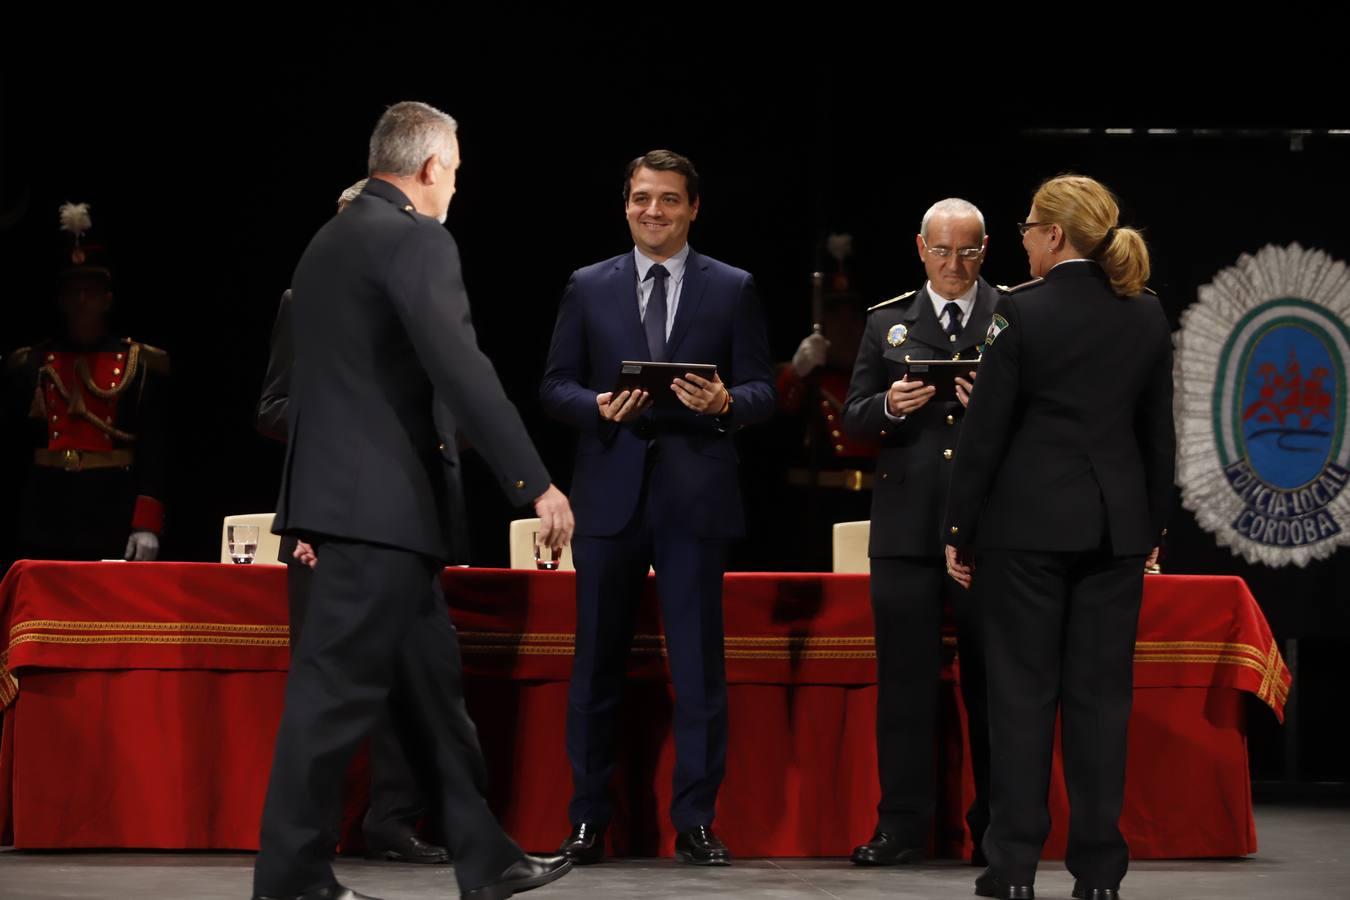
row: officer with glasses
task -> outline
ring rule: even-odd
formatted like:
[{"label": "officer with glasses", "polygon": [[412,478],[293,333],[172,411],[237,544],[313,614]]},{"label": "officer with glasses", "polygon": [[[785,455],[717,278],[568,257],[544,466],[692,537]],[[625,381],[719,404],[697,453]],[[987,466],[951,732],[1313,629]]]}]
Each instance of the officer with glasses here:
[{"label": "officer with glasses", "polygon": [[842,422],[850,435],[881,442],[872,500],[869,554],[878,672],[877,745],[881,795],[875,832],[851,857],[855,865],[896,865],[923,860],[931,833],[936,800],[934,745],[944,612],[949,603],[957,622],[961,690],[968,717],[976,795],[967,817],[975,848],[974,863],[983,864],[980,843],[987,822],[989,753],[983,657],[977,619],[969,592],[947,576],[940,530],[961,423],[974,381],[973,370],[957,381],[957,401],[934,400],[935,387],[906,377],[906,359],[976,359],[985,342],[1000,294],[979,276],[988,245],[983,214],[966,200],[948,199],[935,204],[924,216],[915,244],[928,278],[922,287],[871,307],[848,393]]}]

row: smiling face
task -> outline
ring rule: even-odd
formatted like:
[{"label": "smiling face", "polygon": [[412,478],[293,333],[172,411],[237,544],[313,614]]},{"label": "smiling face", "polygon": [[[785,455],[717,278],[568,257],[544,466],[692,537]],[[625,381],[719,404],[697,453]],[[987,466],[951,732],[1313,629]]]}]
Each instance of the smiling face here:
[{"label": "smiling face", "polygon": [[691,223],[696,220],[699,209],[699,201],[690,202],[685,176],[678,171],[665,171],[639,167],[632,176],[625,208],[626,216],[634,242],[644,254],[658,261],[664,261],[680,251],[687,244]]}]

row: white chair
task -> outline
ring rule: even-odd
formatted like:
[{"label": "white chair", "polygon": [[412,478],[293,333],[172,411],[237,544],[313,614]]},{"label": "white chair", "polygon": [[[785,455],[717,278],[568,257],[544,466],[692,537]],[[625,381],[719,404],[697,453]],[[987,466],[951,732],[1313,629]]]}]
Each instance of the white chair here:
[{"label": "white chair", "polygon": [[259,531],[257,549],[253,565],[285,565],[278,560],[280,549],[280,537],[271,533],[274,516],[271,512],[264,514],[248,514],[227,516],[224,520],[221,535],[221,549],[220,562],[225,563],[232,563],[228,543],[228,531],[230,526],[241,525],[256,525]]},{"label": "white chair", "polygon": [[870,559],[868,553],[868,547],[870,535],[870,521],[857,521],[833,524],[832,546],[833,572],[841,574],[870,574]]},{"label": "white chair", "polygon": [[[511,522],[509,536],[510,558],[510,569],[536,569],[533,534],[540,530],[541,522],[539,518],[516,519]],[[574,570],[571,548],[569,545],[563,549],[559,564],[559,570]]]}]

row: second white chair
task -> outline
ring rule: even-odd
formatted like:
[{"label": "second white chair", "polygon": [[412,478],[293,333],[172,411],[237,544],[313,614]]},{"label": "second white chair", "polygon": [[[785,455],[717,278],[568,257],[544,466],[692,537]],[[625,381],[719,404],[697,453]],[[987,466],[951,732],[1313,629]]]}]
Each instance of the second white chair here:
[{"label": "second white chair", "polygon": [[841,574],[870,574],[870,559],[868,553],[868,547],[870,536],[870,521],[834,523],[832,539],[833,572]]}]

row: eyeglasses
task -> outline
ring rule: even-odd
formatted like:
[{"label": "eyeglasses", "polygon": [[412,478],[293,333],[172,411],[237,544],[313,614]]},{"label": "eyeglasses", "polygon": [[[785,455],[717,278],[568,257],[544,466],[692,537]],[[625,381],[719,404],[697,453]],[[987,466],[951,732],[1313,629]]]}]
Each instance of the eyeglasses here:
[{"label": "eyeglasses", "polygon": [[960,259],[969,261],[980,258],[984,251],[984,247],[965,247],[954,250],[945,246],[928,246],[925,240],[925,249],[928,254],[944,259],[950,257],[954,252]]},{"label": "eyeglasses", "polygon": [[1022,222],[1017,224],[1020,235],[1024,236],[1031,228],[1054,225],[1056,223],[1046,222]]}]

